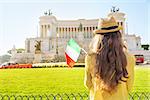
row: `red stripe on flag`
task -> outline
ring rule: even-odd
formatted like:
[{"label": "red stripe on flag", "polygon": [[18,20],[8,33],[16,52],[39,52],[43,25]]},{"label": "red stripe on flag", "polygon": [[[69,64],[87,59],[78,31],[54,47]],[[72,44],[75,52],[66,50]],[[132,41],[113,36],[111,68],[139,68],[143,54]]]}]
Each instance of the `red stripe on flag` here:
[{"label": "red stripe on flag", "polygon": [[67,53],[65,53],[66,59],[66,61],[69,66],[69,67],[73,67],[75,63],[75,61],[74,61],[69,57]]}]

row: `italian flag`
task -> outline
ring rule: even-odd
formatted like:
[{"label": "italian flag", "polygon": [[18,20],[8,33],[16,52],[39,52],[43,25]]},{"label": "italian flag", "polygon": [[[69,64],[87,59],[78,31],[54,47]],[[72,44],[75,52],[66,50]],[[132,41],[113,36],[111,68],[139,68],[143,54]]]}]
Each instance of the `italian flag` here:
[{"label": "italian flag", "polygon": [[78,58],[80,54],[81,50],[80,46],[72,39],[71,38],[67,44],[67,47],[65,52],[66,60],[67,63],[69,67],[73,67]]}]

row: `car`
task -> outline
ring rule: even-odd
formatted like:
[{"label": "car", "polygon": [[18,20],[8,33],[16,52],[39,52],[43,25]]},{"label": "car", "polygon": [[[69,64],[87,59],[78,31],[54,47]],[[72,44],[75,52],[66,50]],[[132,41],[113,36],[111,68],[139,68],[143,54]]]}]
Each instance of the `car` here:
[{"label": "car", "polygon": [[3,64],[0,66],[0,69],[15,68],[32,68],[32,64],[24,64],[12,63],[8,62]]},{"label": "car", "polygon": [[135,56],[136,60],[136,64],[144,63],[144,55],[138,54],[136,55]]},{"label": "car", "polygon": [[1,64],[0,69],[4,68],[8,68],[13,65],[14,65],[18,64],[14,62],[5,62]]},{"label": "car", "polygon": [[147,64],[150,64],[150,60],[147,60],[143,63]]}]

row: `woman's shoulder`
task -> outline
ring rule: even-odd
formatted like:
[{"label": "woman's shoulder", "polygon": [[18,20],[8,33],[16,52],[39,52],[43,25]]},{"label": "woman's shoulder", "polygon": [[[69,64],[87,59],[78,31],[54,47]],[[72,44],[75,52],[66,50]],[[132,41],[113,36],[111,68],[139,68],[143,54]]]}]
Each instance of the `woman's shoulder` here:
[{"label": "woman's shoulder", "polygon": [[131,60],[135,60],[135,56],[129,52],[126,51],[125,54],[128,60],[129,58],[130,62]]},{"label": "woman's shoulder", "polygon": [[94,65],[95,61],[96,53],[88,53],[85,58],[85,61],[86,65],[90,66]]},{"label": "woman's shoulder", "polygon": [[126,57],[128,65],[128,66],[136,64],[135,63],[135,56],[129,52],[125,52]]},{"label": "woman's shoulder", "polygon": [[87,60],[91,60],[95,58],[96,57],[96,53],[88,53],[85,58]]}]

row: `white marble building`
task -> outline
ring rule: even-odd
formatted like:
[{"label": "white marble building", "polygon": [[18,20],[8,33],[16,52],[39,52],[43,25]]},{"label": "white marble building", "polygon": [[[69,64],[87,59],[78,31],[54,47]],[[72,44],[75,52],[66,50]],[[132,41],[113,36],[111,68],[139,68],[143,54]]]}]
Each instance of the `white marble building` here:
[{"label": "white marble building", "polygon": [[[83,19],[75,20],[58,20],[54,17],[56,16],[48,15],[46,16],[44,16],[40,17],[40,37],[36,38],[30,38],[26,39],[26,45],[25,43],[26,52],[30,53],[34,53],[35,52],[35,48],[34,46],[37,39],[37,41],[41,40],[41,49],[42,53],[56,53],[56,49],[58,44],[58,52],[60,53],[64,53],[59,51],[65,50],[65,47],[67,42],[70,38],[74,38],[80,45],[86,49],[88,45],[83,45],[89,43],[94,34],[91,32],[97,28],[98,20],[99,19],[91,19],[87,20]],[[80,33],[79,29],[79,25],[82,24],[82,30]]]},{"label": "white marble building", "polygon": [[[47,59],[51,57],[56,55],[63,56],[66,48],[66,44],[70,38],[74,38],[81,47],[88,51],[88,46],[90,42],[90,41],[94,35],[93,32],[93,30],[97,29],[98,21],[100,19],[87,19],[69,20],[60,20],[58,19],[54,16],[49,13],[49,14],[39,17],[40,35],[39,37],[31,38],[27,38],[25,41],[25,53],[33,55],[35,54],[35,47],[36,41],[41,41],[41,51],[42,59]],[[123,28],[123,30],[121,31],[123,35],[123,37],[127,44],[129,50],[140,50],[141,48],[141,38],[135,35],[130,35],[125,33],[125,18],[125,14],[119,11],[115,10],[112,10],[108,15],[108,17],[113,16],[114,16],[118,23],[119,26],[120,24]],[[79,25],[80,27],[82,31],[79,30]],[[21,53],[20,56],[22,55]]]},{"label": "white marble building", "polygon": [[127,43],[127,48],[128,46],[129,51],[141,50],[141,40],[140,36],[137,36],[133,34],[134,35],[130,35],[126,34],[124,38],[124,39]]}]

